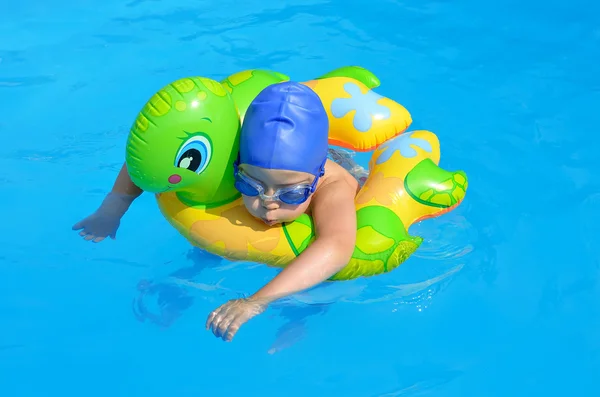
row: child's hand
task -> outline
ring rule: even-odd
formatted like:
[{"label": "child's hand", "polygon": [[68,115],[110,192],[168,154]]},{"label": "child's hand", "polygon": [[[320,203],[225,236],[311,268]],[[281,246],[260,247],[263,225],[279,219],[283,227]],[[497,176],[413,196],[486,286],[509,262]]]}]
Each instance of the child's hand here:
[{"label": "child's hand", "polygon": [[206,330],[212,329],[212,331],[216,337],[220,337],[226,341],[231,341],[241,325],[253,317],[261,313],[265,310],[267,305],[265,302],[250,298],[251,299],[239,299],[231,300],[218,308],[209,315],[206,324]]},{"label": "child's hand", "polygon": [[112,192],[107,195],[102,204],[97,211],[72,226],[73,231],[83,229],[79,234],[87,241],[99,242],[103,240],[108,236],[115,240],[117,230],[120,224],[120,220],[129,207],[134,198],[133,196]]}]

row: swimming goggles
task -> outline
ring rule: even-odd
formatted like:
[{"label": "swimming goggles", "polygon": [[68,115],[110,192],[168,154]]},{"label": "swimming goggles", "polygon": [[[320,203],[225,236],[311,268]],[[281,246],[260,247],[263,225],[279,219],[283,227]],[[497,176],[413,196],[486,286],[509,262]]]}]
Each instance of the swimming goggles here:
[{"label": "swimming goggles", "polygon": [[319,176],[315,178],[311,184],[300,184],[293,186],[281,188],[276,190],[273,195],[264,195],[264,188],[262,184],[239,169],[239,157],[234,164],[235,188],[244,195],[253,197],[258,196],[264,201],[280,201],[287,204],[294,205],[298,205],[305,202],[315,190],[319,177],[324,174],[324,167],[321,168],[321,172]]}]

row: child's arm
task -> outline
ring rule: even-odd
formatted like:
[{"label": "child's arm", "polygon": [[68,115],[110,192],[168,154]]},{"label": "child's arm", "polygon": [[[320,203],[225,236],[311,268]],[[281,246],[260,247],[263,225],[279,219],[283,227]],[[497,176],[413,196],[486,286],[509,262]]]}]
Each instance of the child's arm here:
[{"label": "child's arm", "polygon": [[113,185],[111,193],[115,193],[124,194],[130,196],[134,199],[140,196],[143,192],[140,188],[133,183],[129,175],[127,170],[126,163],[123,163],[119,173]]},{"label": "child's arm", "polygon": [[254,294],[251,298],[269,302],[314,286],[324,281],[340,270],[349,262],[355,246],[356,236],[356,211],[354,201],[356,190],[344,180],[336,180],[321,188],[315,195],[312,203],[313,219],[315,224],[316,238],[296,259],[283,270],[270,282]]},{"label": "child's arm", "polygon": [[357,189],[344,180],[336,180],[321,188],[313,197],[312,214],[316,231],[316,238],[296,259],[280,272],[277,276],[248,299],[238,299],[229,301],[209,314],[206,323],[206,328],[211,329],[217,337],[221,337],[226,341],[231,341],[242,324],[263,311],[270,302],[283,297],[312,287],[324,281],[340,270],[349,262],[355,246],[356,234],[356,216],[354,200]]},{"label": "child's arm", "polygon": [[83,229],[79,234],[87,240],[91,240],[95,242],[99,242],[109,235],[113,240],[116,236],[116,232],[120,224],[120,220],[134,200],[141,195],[143,191],[132,182],[124,163],[113,185],[111,192],[106,196],[101,205],[94,213],[73,225],[72,229],[75,230]]}]

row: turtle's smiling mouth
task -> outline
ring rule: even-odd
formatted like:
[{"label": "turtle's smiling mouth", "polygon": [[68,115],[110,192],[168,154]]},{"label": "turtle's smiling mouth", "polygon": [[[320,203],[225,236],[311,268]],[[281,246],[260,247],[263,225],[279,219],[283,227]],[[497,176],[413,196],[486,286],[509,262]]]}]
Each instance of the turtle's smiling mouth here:
[{"label": "turtle's smiling mouth", "polygon": [[163,193],[167,192],[171,190],[182,181],[182,177],[177,174],[173,174],[167,178],[168,182],[167,187],[163,190],[158,193]]}]

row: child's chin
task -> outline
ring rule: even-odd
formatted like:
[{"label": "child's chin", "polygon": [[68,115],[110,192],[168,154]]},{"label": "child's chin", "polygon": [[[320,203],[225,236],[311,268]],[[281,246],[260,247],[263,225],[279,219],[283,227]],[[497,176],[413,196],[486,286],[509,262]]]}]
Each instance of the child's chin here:
[{"label": "child's chin", "polygon": [[267,225],[269,226],[273,226],[281,222],[277,220],[270,221],[263,218],[257,217],[257,219],[261,221]]},{"label": "child's chin", "polygon": [[256,218],[257,219],[266,224],[269,226],[274,226],[274,225],[292,222],[298,217],[294,218],[286,219],[268,220],[263,218],[259,216],[255,216]]}]

